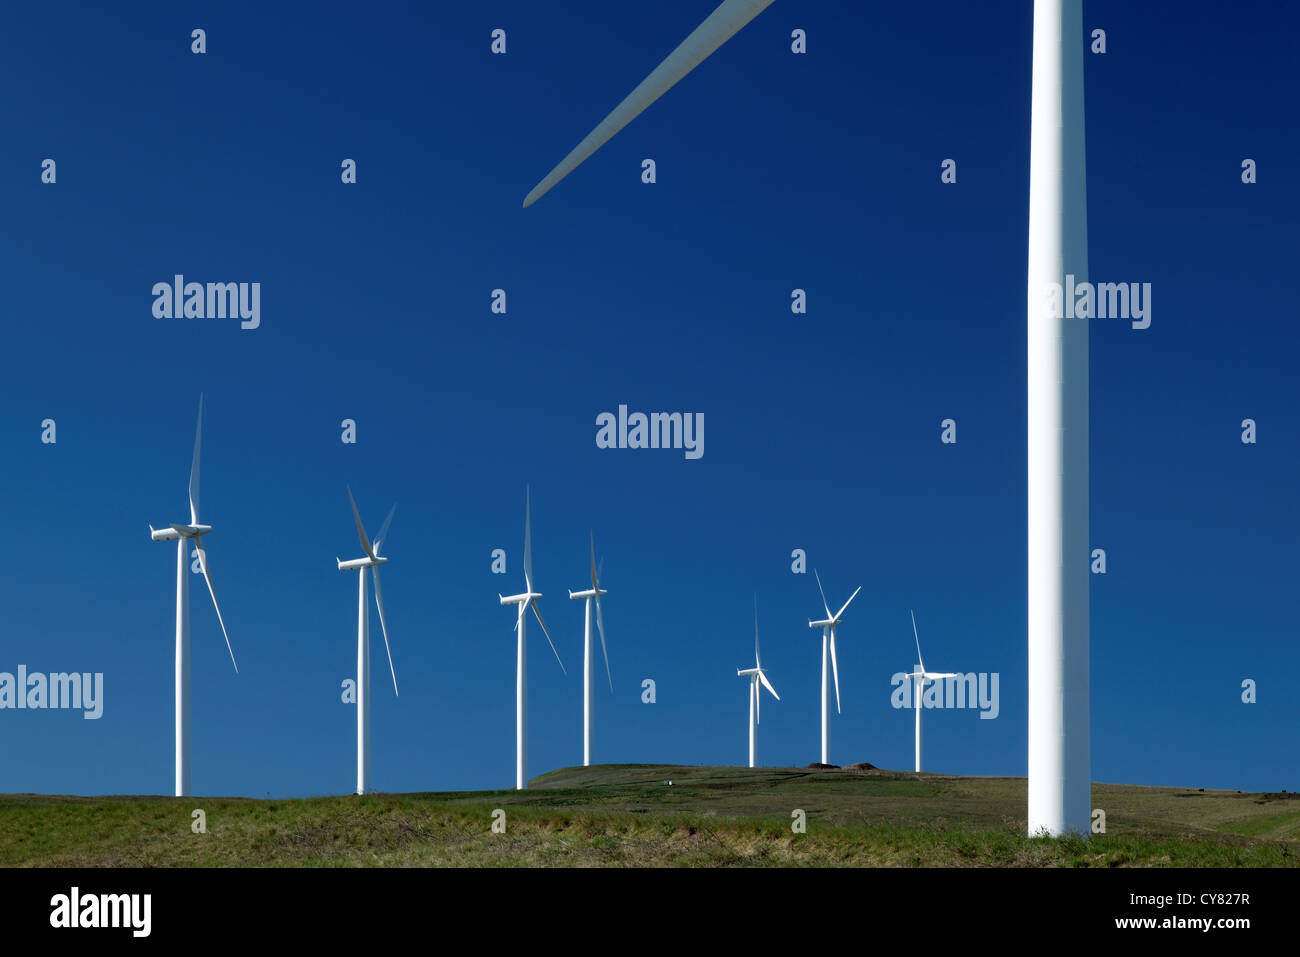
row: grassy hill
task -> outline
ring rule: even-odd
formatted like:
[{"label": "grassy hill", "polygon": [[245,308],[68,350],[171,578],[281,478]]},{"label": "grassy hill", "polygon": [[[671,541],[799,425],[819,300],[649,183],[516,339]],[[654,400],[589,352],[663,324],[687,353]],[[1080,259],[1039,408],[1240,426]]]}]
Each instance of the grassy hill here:
[{"label": "grassy hill", "polygon": [[[328,797],[270,801],[234,798],[0,796],[0,866],[1103,866],[1295,866],[1300,849],[1300,796],[1094,784],[1092,806],[1105,810],[1107,833],[1086,840],[1025,838],[1026,781],[1022,778],[964,777],[885,771],[620,765],[558,770],[535,779],[529,790]],[[205,811],[207,832],[196,834],[190,828],[194,809]],[[505,833],[492,833],[493,811],[505,811]],[[795,810],[806,815],[806,833],[792,831]]]}]

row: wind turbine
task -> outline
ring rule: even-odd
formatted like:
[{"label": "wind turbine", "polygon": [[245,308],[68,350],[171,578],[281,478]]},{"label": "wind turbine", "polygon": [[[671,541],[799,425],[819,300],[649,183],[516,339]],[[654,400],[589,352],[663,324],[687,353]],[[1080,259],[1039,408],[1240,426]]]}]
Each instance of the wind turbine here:
[{"label": "wind turbine", "polygon": [[756,767],[756,726],[760,719],[760,710],[761,686],[766,688],[779,702],[779,696],[767,678],[760,659],[756,596],[755,599],[755,667],[751,669],[737,669],[737,676],[749,676],[749,768]]},{"label": "wind turbine", "polygon": [[200,459],[202,412],[202,394],[200,400],[189,486],[190,524],[171,524],[168,528],[155,530],[150,524],[151,539],[155,541],[177,541],[176,630],[174,686],[175,690],[175,796],[187,796],[190,792],[190,703],[189,696],[190,674],[190,623],[187,543],[193,541],[201,569],[214,605],[236,673],[238,669],[215,594],[201,537],[212,531],[212,526],[199,524]]},{"label": "wind turbine", "polygon": [[370,693],[369,608],[366,592],[366,569],[370,570],[373,578],[376,602],[396,696],[398,691],[387,633],[379,571],[379,567],[389,561],[379,553],[386,540],[397,505],[393,506],[373,542],[368,539],[349,486],[348,495],[360,543],[365,554],[362,558],[346,561],[336,558],[337,567],[341,571],[359,570],[358,633],[356,695],[357,717],[357,795],[369,793]]},{"label": "wind turbine", "polygon": [[815,621],[809,620],[809,628],[823,628],[822,659],[821,704],[821,764],[829,764],[829,750],[830,720],[827,666],[828,654],[834,680],[836,704],[836,714],[840,713],[840,700],[836,648],[836,631],[842,616],[861,589],[860,585],[836,614],[831,615],[816,568],[814,569],[826,614],[826,619]]},{"label": "wind turbine", "polygon": [[608,593],[599,586],[597,568],[594,555],[594,534],[590,540],[591,588],[578,592],[569,591],[570,599],[585,599],[584,652],[584,724],[583,745],[584,767],[591,765],[591,727],[593,703],[592,678],[592,607],[594,602],[596,614],[596,621],[612,695],[612,674],[609,663],[600,603],[600,597]]},{"label": "wind turbine", "polygon": [[915,772],[922,772],[922,694],[926,680],[940,680],[952,677],[959,677],[959,673],[930,673],[925,670],[919,646],[919,639],[916,628],[914,613],[912,613],[912,623],[918,652],[916,670],[906,676],[913,679],[914,706],[916,711],[915,730]]},{"label": "wind turbine", "polygon": [[519,608],[516,624],[517,640],[517,692],[516,715],[517,739],[516,768],[516,789],[526,789],[526,757],[527,735],[526,721],[527,697],[526,611],[532,609],[564,673],[568,674],[538,610],[537,601],[543,594],[533,591],[533,581],[531,555],[530,490],[526,490],[526,505],[524,551],[525,592],[511,596],[498,596],[502,605],[517,604]]},{"label": "wind turbine", "polygon": [[[1035,0],[1033,20],[1027,297],[1027,461],[1028,833],[1090,834],[1089,645],[1089,320],[1063,318],[1049,303],[1048,289],[1065,290],[1068,276],[1087,281],[1087,230],[1082,0]],[[726,0],[526,196],[524,207],[532,204],[770,4],[772,0]]]}]

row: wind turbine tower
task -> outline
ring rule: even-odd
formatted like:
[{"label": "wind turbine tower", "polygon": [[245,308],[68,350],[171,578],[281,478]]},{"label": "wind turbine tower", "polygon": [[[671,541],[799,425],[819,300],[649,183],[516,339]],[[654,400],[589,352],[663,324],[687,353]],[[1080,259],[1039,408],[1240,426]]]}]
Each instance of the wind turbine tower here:
[{"label": "wind turbine tower", "polygon": [[190,647],[189,566],[187,544],[192,541],[236,672],[237,666],[212,583],[202,537],[212,531],[212,526],[199,524],[200,460],[202,416],[202,395],[199,408],[189,487],[190,524],[172,524],[167,528],[155,530],[150,524],[151,539],[155,541],[178,541],[177,561],[174,686],[175,690],[175,767],[174,792],[177,797],[189,795],[191,786],[190,755],[191,718],[189,689],[191,664]]},{"label": "wind turbine tower", "polygon": [[817,570],[815,574],[819,587],[826,615],[824,620],[809,620],[809,628],[821,628],[823,632],[821,684],[821,764],[830,764],[830,716],[827,666],[829,657],[830,670],[834,680],[836,707],[836,714],[840,713],[840,701],[836,647],[836,632],[842,616],[862,588],[858,587],[837,613],[831,614],[828,607]]},{"label": "wind turbine tower", "polygon": [[779,696],[767,678],[761,663],[759,648],[759,641],[756,596],[755,599],[755,667],[751,669],[737,669],[737,676],[750,677],[749,686],[749,768],[756,767],[756,728],[761,716],[761,692],[764,687],[779,701]]},{"label": "wind turbine tower", "polygon": [[907,675],[913,682],[913,702],[916,713],[915,724],[915,771],[919,773],[922,769],[922,699],[926,681],[931,680],[939,681],[952,677],[961,677],[956,673],[930,673],[925,670],[919,644],[914,615],[912,613],[912,623],[918,656],[914,672]]},{"label": "wind turbine tower", "polygon": [[563,672],[567,673],[541,616],[536,602],[543,594],[534,591],[531,551],[530,493],[526,489],[526,505],[524,547],[525,592],[510,596],[498,596],[502,605],[518,604],[518,614],[515,628],[517,635],[517,684],[516,719],[517,740],[516,759],[516,789],[521,790],[526,788],[527,781],[526,762],[527,736],[527,666],[526,643],[526,612],[531,608],[550,644]]},{"label": "wind turbine tower", "polygon": [[1036,0],[1034,6],[1027,300],[1027,430],[1028,834],[1058,836],[1071,832],[1087,836],[1091,826],[1089,712],[1089,318],[1064,318],[1050,301],[1063,305],[1070,275],[1078,284],[1087,280],[1087,241],[1082,0]]},{"label": "wind turbine tower", "polygon": [[592,612],[594,603],[596,620],[610,688],[612,694],[612,674],[609,664],[600,600],[608,592],[600,588],[594,554],[594,535],[590,540],[590,558],[591,588],[577,592],[569,591],[569,597],[574,600],[585,599],[584,650],[584,684],[583,763],[585,767],[591,765],[591,733],[593,712],[592,651]]},{"label": "wind turbine tower", "polygon": [[364,557],[347,561],[335,558],[339,571],[359,570],[357,675],[356,683],[357,731],[357,776],[356,793],[362,795],[369,793],[370,709],[369,610],[366,589],[366,571],[370,570],[374,583],[376,603],[378,610],[396,696],[398,692],[387,632],[379,570],[389,559],[380,555],[380,550],[386,541],[396,506],[392,507],[372,545],[366,533],[349,486],[348,494],[355,523]]}]

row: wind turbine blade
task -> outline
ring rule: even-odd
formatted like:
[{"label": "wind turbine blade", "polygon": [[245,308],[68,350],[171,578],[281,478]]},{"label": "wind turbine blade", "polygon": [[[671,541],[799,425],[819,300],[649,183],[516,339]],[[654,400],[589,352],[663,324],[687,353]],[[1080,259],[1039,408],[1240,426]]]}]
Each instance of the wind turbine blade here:
[{"label": "wind turbine blade", "polygon": [[754,597],[755,623],[755,642],[756,664],[756,668],[761,668],[759,649],[759,637],[758,624],[757,603],[756,594]]},{"label": "wind turbine blade", "polygon": [[612,673],[609,663],[605,635],[603,625],[603,618],[599,596],[595,597],[596,620],[603,654],[607,670],[607,675],[611,692],[613,694],[612,681]]},{"label": "wind turbine blade", "polygon": [[836,696],[836,701],[837,713],[841,713],[840,700],[840,693],[838,683],[838,674],[835,631],[832,628],[830,640],[830,651]]},{"label": "wind turbine blade", "polygon": [[754,699],[756,724],[761,724],[761,693],[757,683],[758,674],[751,677],[751,694]]},{"label": "wind turbine blade", "polygon": [[394,504],[375,538],[373,542],[375,554],[378,555],[384,543],[387,543],[388,532],[394,516],[397,505]]},{"label": "wind turbine blade", "polygon": [[195,545],[204,577],[217,614],[234,668],[237,674],[238,669],[220,609],[218,604],[209,570],[205,551],[200,540],[196,538]]},{"label": "wind turbine blade", "polygon": [[201,393],[196,430],[196,435],[192,459],[192,466],[189,485],[189,496],[191,511],[191,525],[197,525],[199,518],[200,480],[200,455],[203,397]]},{"label": "wind turbine blade", "polygon": [[369,557],[373,559],[375,555],[370,541],[367,537],[354,499],[349,485],[347,489],[360,542],[365,553]]},{"label": "wind turbine blade", "polygon": [[819,574],[815,568],[814,570],[816,579],[819,586],[819,591],[823,600],[823,603],[827,620],[831,620],[831,614],[825,597],[824,590],[820,581]]},{"label": "wind turbine blade", "polygon": [[771,684],[766,677],[765,673],[759,670],[758,676],[762,684],[778,701],[780,700],[779,696]]},{"label": "wind turbine blade", "polygon": [[860,591],[862,586],[859,586],[846,602],[844,605],[834,617],[834,620],[838,621],[848,607]]},{"label": "wind turbine blade", "polygon": [[922,672],[925,671],[923,660],[919,646],[919,635],[918,635],[914,616],[914,612],[910,612],[914,631],[914,636],[918,653],[918,663]]},{"label": "wind turbine blade", "polygon": [[535,600],[528,602],[532,609],[557,659],[561,667],[563,673],[567,676],[567,670],[563,664],[556,647],[543,620]]},{"label": "wind turbine blade", "polygon": [[527,587],[525,591],[532,592],[531,530],[530,515],[530,489],[526,488],[526,512],[524,546],[524,568]]},{"label": "wind turbine blade", "polygon": [[381,586],[378,566],[372,566],[371,570],[375,589],[375,597],[381,623],[381,629],[383,634],[396,696],[399,695],[387,632]]},{"label": "wind turbine blade", "polygon": [[591,576],[593,590],[599,590],[597,568],[594,553],[594,533],[590,539],[590,554]]},{"label": "wind turbine blade", "polygon": [[557,165],[525,198],[523,206],[528,207],[547,192],[749,22],[770,5],[773,0],[725,0]]}]

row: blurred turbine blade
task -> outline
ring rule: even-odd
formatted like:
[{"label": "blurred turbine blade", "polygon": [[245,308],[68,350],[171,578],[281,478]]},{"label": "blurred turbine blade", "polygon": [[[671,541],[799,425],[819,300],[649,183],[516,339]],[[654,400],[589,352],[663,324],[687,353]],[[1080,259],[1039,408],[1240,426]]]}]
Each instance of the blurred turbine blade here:
[{"label": "blurred turbine blade", "polygon": [[201,571],[204,577],[217,614],[235,671],[238,673],[237,665],[216,597],[208,565],[205,551],[199,539],[195,538],[195,546],[199,559]]},{"label": "blurred turbine blade", "polygon": [[524,567],[526,583],[526,591],[532,593],[531,531],[530,512],[530,489],[526,487],[526,507],[524,549]]},{"label": "blurred turbine blade", "polygon": [[836,696],[836,701],[837,713],[841,713],[840,700],[840,694],[838,682],[838,673],[836,649],[836,636],[834,627],[832,627],[830,638],[830,651]]},{"label": "blurred turbine blade", "polygon": [[603,618],[599,595],[594,598],[595,604],[597,626],[607,671],[607,675],[611,692],[613,694],[612,679],[612,673],[609,662],[604,629],[603,624]]},{"label": "blurred turbine blade", "polygon": [[361,546],[367,557],[373,559],[375,555],[370,541],[367,537],[354,499],[349,486],[348,485],[347,490]]},{"label": "blurred turbine blade", "polygon": [[774,0],[725,0],[565,157],[526,197],[523,204],[526,209],[542,196],[768,6]]},{"label": "blurred turbine blade", "polygon": [[200,475],[200,455],[203,397],[201,393],[197,421],[195,442],[193,451],[191,472],[189,484],[189,497],[191,512],[191,525],[197,525],[199,521]]},{"label": "blurred turbine blade", "polygon": [[912,617],[912,623],[914,631],[914,638],[916,642],[916,646],[918,653],[918,663],[922,672],[925,672],[923,660],[919,646],[919,636],[918,634],[914,616],[914,612],[910,612]]},{"label": "blurred turbine blade", "polygon": [[567,676],[567,671],[559,655],[556,647],[543,620],[535,600],[530,600],[528,603],[532,608],[536,617],[544,632],[556,658],[559,663],[563,673]]},{"label": "blurred turbine blade", "polygon": [[397,505],[394,504],[375,538],[374,537],[373,543],[375,554],[378,555],[384,543],[387,543],[388,534],[395,512]]},{"label": "blurred turbine blade", "polygon": [[814,570],[815,575],[823,601],[826,616],[826,620],[831,620],[831,615],[820,580],[816,567]]},{"label": "blurred turbine blade", "polygon": [[386,629],[386,621],[378,566],[372,566],[371,568],[375,590],[375,597],[381,623],[381,629],[383,634],[396,696],[399,695],[390,647]]},{"label": "blurred turbine blade", "polygon": [[758,676],[762,684],[778,700],[780,700],[779,696],[771,684],[766,677],[765,672],[759,670]]}]

